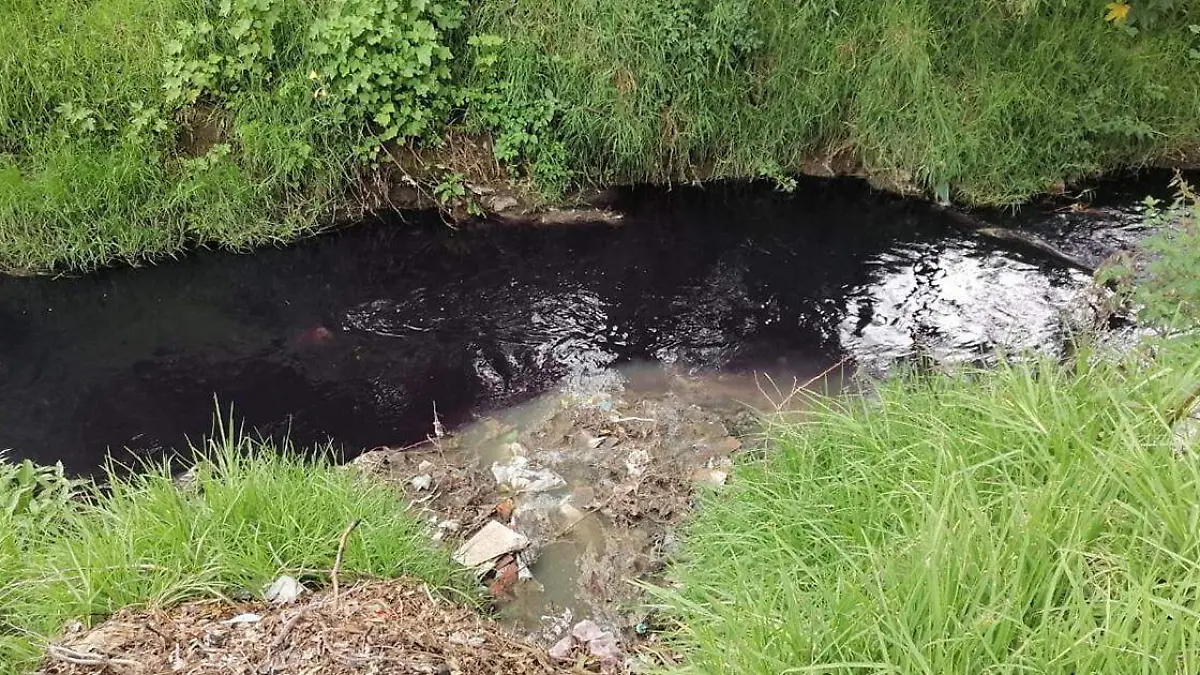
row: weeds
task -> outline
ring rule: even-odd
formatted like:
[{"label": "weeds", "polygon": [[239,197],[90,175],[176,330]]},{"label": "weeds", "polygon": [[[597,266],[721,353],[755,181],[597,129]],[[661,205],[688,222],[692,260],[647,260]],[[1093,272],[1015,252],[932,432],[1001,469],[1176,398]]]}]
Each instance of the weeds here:
[{"label": "weeds", "polygon": [[[1200,19],[1193,4],[1164,0],[1135,4],[1119,29],[1104,23],[1104,4],[1006,0],[935,2],[736,0],[607,0],[589,4],[384,0],[98,0],[81,9],[68,1],[9,0],[0,34],[0,269],[60,273],[172,254],[189,246],[246,247],[312,233],[352,193],[364,165],[386,160],[382,143],[409,143],[434,156],[449,133],[490,136],[498,163],[515,179],[531,182],[551,199],[578,184],[768,177],[783,185],[811,159],[836,152],[883,179],[948,199],[1010,204],[1071,179],[1114,167],[1194,154],[1200,134],[1200,79],[1193,65]],[[189,122],[197,111],[215,111],[235,121],[214,140],[229,152],[197,167]]]},{"label": "weeds", "polygon": [[203,447],[194,479],[185,488],[177,485],[165,464],[129,478],[110,474],[107,488],[71,483],[52,470],[39,472],[31,467],[0,464],[0,503],[19,505],[0,512],[0,673],[20,673],[37,664],[45,646],[70,619],[96,623],[123,606],[163,606],[199,596],[225,596],[245,591],[256,593],[283,572],[320,586],[327,580],[339,549],[339,537],[353,521],[360,523],[345,548],[340,578],[411,576],[437,587],[462,583],[445,553],[430,546],[427,531],[393,490],[322,461],[310,462],[226,429]]},{"label": "weeds", "polygon": [[1173,453],[1167,415],[1194,389],[1200,366],[1187,362],[1180,368],[1111,361],[1085,349],[1068,369],[1053,361],[924,378],[906,377],[882,385],[878,402],[819,403],[807,424],[774,429],[775,454],[758,464],[744,467],[727,493],[708,499],[688,534],[685,561],[676,571],[677,592],[666,596],[667,605],[684,621],[679,638],[688,651],[690,672],[726,673],[837,672],[1193,672],[1200,666],[1195,646],[1200,638],[1200,532],[1194,527],[1200,463]]}]

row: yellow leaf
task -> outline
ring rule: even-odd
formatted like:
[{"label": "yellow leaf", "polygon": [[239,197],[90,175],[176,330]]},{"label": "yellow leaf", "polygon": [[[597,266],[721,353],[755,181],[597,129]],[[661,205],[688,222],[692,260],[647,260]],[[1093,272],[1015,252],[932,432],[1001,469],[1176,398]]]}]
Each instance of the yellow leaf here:
[{"label": "yellow leaf", "polygon": [[1105,20],[1112,23],[1120,24],[1124,23],[1128,20],[1128,16],[1131,9],[1131,5],[1124,2],[1111,2],[1106,5],[1107,12],[1105,15]]}]

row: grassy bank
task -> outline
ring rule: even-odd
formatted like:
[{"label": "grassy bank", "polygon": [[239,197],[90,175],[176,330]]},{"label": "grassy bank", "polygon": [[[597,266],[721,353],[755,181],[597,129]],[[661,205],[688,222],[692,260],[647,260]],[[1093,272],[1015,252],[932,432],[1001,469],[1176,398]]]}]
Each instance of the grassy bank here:
[{"label": "grassy bank", "polygon": [[206,447],[212,461],[186,489],[178,488],[165,468],[130,478],[113,478],[108,489],[68,484],[51,472],[0,464],[0,673],[17,675],[32,670],[42,658],[46,642],[55,639],[67,621],[97,622],[124,606],[167,606],[186,599],[259,591],[283,572],[318,586],[325,584],[336,555],[340,536],[351,521],[360,521],[345,549],[343,578],[409,576],[437,586],[462,586],[447,555],[431,547],[427,532],[394,490],[359,478],[351,471],[279,454],[276,449],[235,435],[222,438]]},{"label": "grassy bank", "polygon": [[[689,658],[687,672],[706,673],[1191,673],[1200,671],[1200,472],[1195,435],[1181,442],[1179,420],[1193,411],[1200,386],[1200,339],[1186,334],[1150,342],[1121,357],[1085,345],[1068,364],[1052,361],[1002,363],[997,369],[899,377],[883,384],[875,401],[820,402],[809,422],[773,429],[770,456],[745,466],[729,489],[708,499],[688,533],[685,559],[674,571],[679,591],[662,597],[683,625],[679,638]],[[1142,270],[1135,295],[1148,315],[1176,328],[1195,327],[1200,289],[1196,283],[1198,215],[1154,245],[1158,261]]]},{"label": "grassy bank", "polygon": [[[970,202],[1011,203],[1067,179],[1126,164],[1193,157],[1200,143],[1200,69],[1192,56],[1200,11],[1185,3],[1154,23],[1137,23],[1140,3],[1133,3],[1131,31],[1104,22],[1104,2],[1059,3],[1034,0],[787,2],[783,0],[596,0],[592,2],[412,0],[97,0],[90,2],[4,0],[0,42],[0,270],[60,272],[162,257],[196,244],[240,248],[293,239],[321,226],[337,207],[363,197],[363,189],[409,144],[428,161],[420,176],[425,191],[441,201],[470,201],[462,182],[494,159],[511,178],[554,196],[572,185],[724,177],[784,177],[822,159]],[[494,158],[445,151],[443,138],[490,137]]]}]

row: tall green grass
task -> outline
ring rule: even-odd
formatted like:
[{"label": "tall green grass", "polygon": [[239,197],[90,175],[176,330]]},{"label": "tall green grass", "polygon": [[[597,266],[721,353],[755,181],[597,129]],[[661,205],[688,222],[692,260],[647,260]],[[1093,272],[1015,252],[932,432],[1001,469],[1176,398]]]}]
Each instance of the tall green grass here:
[{"label": "tall green grass", "polygon": [[[345,549],[343,578],[411,576],[435,586],[459,586],[462,582],[448,556],[430,543],[429,533],[394,490],[324,461],[309,461],[235,433],[226,433],[203,447],[206,458],[187,487],[178,487],[166,465],[131,476],[111,474],[106,488],[78,485],[79,498],[68,501],[56,500],[35,520],[26,508],[0,510],[0,673],[25,673],[39,661],[44,647],[69,620],[97,621],[125,606],[165,606],[195,597],[230,595],[244,590],[256,594],[280,574],[287,573],[315,585],[324,585],[333,565],[341,534],[353,520],[359,522]],[[0,463],[0,507],[17,493],[3,476],[19,469]]]},{"label": "tall green grass", "polygon": [[[521,142],[550,149],[554,166],[534,167],[533,175],[572,176],[579,184],[782,176],[829,152],[859,159],[868,173],[970,202],[1014,203],[1065,180],[1127,164],[1195,158],[1200,136],[1200,66],[1188,55],[1197,45],[1187,26],[1200,22],[1200,8],[1180,2],[1181,16],[1133,36],[1103,23],[1103,3],[1024,0],[588,0],[487,0],[468,4],[468,24],[452,40],[455,91],[489,91],[499,77],[506,107],[502,122],[525,130],[522,109],[552,107],[550,123]],[[0,34],[0,271],[76,273],[119,261],[153,260],[197,245],[245,248],[304,236],[353,194],[361,167],[352,150],[370,131],[357,122],[337,121],[313,94],[308,23],[326,3],[292,3],[273,40],[281,55],[272,74],[203,101],[222,110],[227,155],[196,162],[183,145],[185,113],[171,110],[163,94],[165,47],[179,21],[214,15],[211,0],[2,0]],[[477,33],[504,38],[494,68],[473,69],[466,39]],[[156,134],[138,126],[143,111],[162,111],[166,127]],[[460,109],[433,132],[434,137],[477,118]]]},{"label": "tall green grass", "polygon": [[[344,194],[350,132],[330,133],[314,103],[300,66],[281,82],[260,82],[219,112],[220,140],[231,152],[198,160],[186,145],[186,119],[164,107],[165,43],[174,36],[176,22],[202,17],[206,3],[195,0],[98,0],[94,2],[5,0],[0,7],[5,20],[0,28],[0,271],[66,273],[86,271],[117,262],[136,263],[172,255],[190,246],[218,246],[240,250],[271,243],[291,241],[318,228]],[[301,44],[306,27],[291,26],[293,43]]]},{"label": "tall green grass", "polygon": [[1193,453],[1175,453],[1168,417],[1195,391],[1200,373],[1200,344],[1169,346],[1177,357],[1145,365],[1145,352],[1117,361],[1085,348],[1073,363],[1003,364],[991,371],[965,371],[955,376],[906,376],[882,385],[877,401],[820,402],[805,424],[773,429],[774,453],[742,469],[726,492],[706,499],[688,532],[685,559],[674,571],[679,590],[665,599],[684,624],[679,637],[689,657],[685,673],[1191,673],[1200,671],[1200,465]]},{"label": "tall green grass", "polygon": [[600,181],[663,180],[701,176],[740,177],[801,169],[805,159],[826,150],[844,150],[861,158],[869,171],[976,202],[1015,203],[1064,179],[1195,148],[1200,135],[1200,68],[1189,57],[1188,22],[1200,21],[1200,9],[1193,7],[1181,22],[1133,37],[1104,25],[1101,2],[1012,2],[1008,0],[918,0],[907,2],[820,0],[798,3],[787,0],[596,0],[578,3],[531,0],[518,3],[484,3],[475,11],[480,30],[502,34],[511,44],[502,66],[510,80],[534,94],[548,89],[563,103],[560,129],[581,174]]}]

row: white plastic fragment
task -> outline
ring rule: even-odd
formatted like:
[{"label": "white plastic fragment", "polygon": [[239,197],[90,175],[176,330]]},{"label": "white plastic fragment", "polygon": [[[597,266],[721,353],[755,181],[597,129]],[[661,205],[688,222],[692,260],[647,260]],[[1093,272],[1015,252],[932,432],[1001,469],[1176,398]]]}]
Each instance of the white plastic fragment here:
[{"label": "white plastic fragment", "polygon": [[649,453],[643,449],[635,449],[628,454],[626,461],[626,468],[629,476],[635,478],[639,477],[644,473],[647,466],[651,463],[652,459]]},{"label": "white plastic fragment", "polygon": [[243,613],[224,621],[219,622],[223,625],[235,625],[256,623],[260,621],[262,617],[256,614],[250,613]]},{"label": "white plastic fragment", "polygon": [[555,489],[566,485],[566,481],[559,475],[547,469],[535,469],[530,467],[528,458],[521,456],[516,456],[506,464],[498,462],[492,464],[491,470],[496,482],[501,486],[515,492],[541,492]]},{"label": "white plastic fragment", "polygon": [[286,604],[292,602],[308,590],[301,583],[291,576],[283,575],[276,580],[265,589],[264,594],[264,598],[268,601],[274,604]]}]

